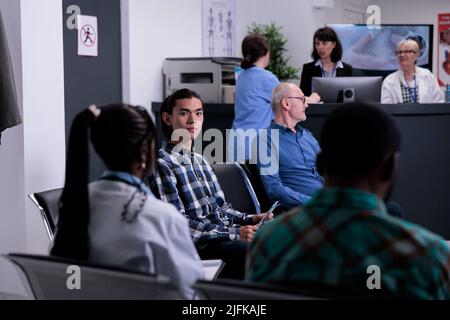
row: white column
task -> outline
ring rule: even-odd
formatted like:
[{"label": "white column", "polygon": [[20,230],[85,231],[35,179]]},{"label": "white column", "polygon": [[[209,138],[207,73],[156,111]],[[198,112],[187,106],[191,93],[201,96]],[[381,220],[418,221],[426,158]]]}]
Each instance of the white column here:
[{"label": "white column", "polygon": [[[29,193],[63,186],[65,161],[64,85],[62,0],[1,0],[0,5],[8,38],[20,107],[24,123],[20,126],[6,130],[3,134],[0,149],[0,254],[12,252],[47,253],[49,244],[43,224],[34,206],[27,197]],[[0,257],[0,291],[23,294],[24,292],[15,269],[4,259]]]},{"label": "white column", "polygon": [[[2,143],[0,147],[0,238],[0,254],[3,254],[15,251],[24,251],[26,246],[25,227],[25,202],[23,201],[24,185],[24,149],[23,124],[7,130],[2,133]],[[16,0],[2,0],[0,3],[0,9],[10,50],[21,112],[23,114],[21,99],[22,86],[21,85],[21,67],[20,14],[20,2]],[[0,257],[0,291],[16,293],[23,293],[19,278],[14,268],[4,259]]]}]

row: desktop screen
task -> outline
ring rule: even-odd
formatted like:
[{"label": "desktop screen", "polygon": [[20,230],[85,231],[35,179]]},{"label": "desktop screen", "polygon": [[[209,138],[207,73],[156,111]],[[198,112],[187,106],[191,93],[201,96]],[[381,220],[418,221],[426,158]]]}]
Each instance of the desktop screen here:
[{"label": "desktop screen", "polygon": [[384,24],[380,25],[380,29],[369,29],[367,25],[349,24],[330,24],[329,26],[335,30],[342,44],[343,50],[343,61],[352,65],[354,70],[354,75],[379,75],[385,77],[389,74],[398,69],[397,59],[395,54],[396,48],[399,42],[404,39],[412,39],[418,42],[420,49],[420,55],[417,65],[432,70],[433,44],[433,25],[390,25]]},{"label": "desktop screen", "polygon": [[326,103],[357,102],[380,102],[381,98],[381,89],[383,78],[380,76],[375,76],[373,77],[331,77],[327,78],[317,77],[312,77],[312,90],[320,95],[322,101]]}]

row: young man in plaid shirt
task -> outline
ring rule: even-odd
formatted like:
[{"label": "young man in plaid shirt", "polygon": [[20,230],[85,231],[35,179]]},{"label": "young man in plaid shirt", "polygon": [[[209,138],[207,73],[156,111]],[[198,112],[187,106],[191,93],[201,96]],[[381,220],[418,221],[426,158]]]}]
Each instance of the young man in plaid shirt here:
[{"label": "young man in plaid shirt", "polygon": [[[400,134],[391,117],[375,107],[360,104],[341,107],[331,114],[324,123],[320,139],[321,151],[317,159],[318,170],[325,179],[325,188],[316,192],[303,208],[296,208],[262,227],[256,234],[249,253],[248,279],[256,282],[273,283],[297,287],[317,287],[364,297],[390,297],[432,299],[450,299],[450,251],[443,239],[419,226],[387,214],[383,199],[388,198],[398,163],[400,144]],[[379,282],[370,280],[372,270],[378,270]]]},{"label": "young man in plaid shirt", "polygon": [[[248,244],[252,239],[257,228],[256,224],[263,218],[264,214],[248,215],[235,210],[226,203],[225,198],[213,169],[201,155],[195,152],[192,147],[193,141],[201,131],[203,120],[203,106],[200,97],[194,92],[188,89],[181,89],[164,100],[160,112],[163,131],[169,141],[167,145],[159,150],[157,167],[158,167],[156,180],[161,199],[171,203],[187,218],[193,240],[202,259],[222,259],[225,263],[225,267],[221,274],[222,277],[237,278],[244,279],[245,267],[245,260]],[[273,219],[272,213],[267,219]]]}]

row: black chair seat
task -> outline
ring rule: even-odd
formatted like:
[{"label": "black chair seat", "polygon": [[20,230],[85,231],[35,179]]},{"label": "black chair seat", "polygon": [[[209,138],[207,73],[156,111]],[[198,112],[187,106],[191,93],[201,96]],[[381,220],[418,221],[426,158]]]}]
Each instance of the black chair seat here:
[{"label": "black chair seat", "polygon": [[61,188],[30,194],[29,196],[39,209],[40,213],[42,217],[48,233],[50,239],[53,240],[59,214],[59,201],[62,194],[63,189]]},{"label": "black chair seat", "polygon": [[230,164],[213,164],[212,166],[225,196],[226,201],[231,204],[233,208],[241,212],[252,214],[261,212],[259,201],[254,191],[251,183],[242,167],[236,163]]},{"label": "black chair seat", "polygon": [[[63,259],[50,256],[44,256],[24,254],[9,254],[3,256],[15,264],[22,276],[22,280],[30,298],[38,300],[97,300],[101,299],[116,300],[122,300],[129,299],[138,300],[183,299],[178,291],[171,283],[168,278],[145,273],[136,272],[111,266],[95,264],[82,261]],[[68,277],[75,276],[74,266],[79,268],[81,290],[77,289],[75,280],[71,281]],[[72,283],[74,287],[68,288],[68,283]]]}]

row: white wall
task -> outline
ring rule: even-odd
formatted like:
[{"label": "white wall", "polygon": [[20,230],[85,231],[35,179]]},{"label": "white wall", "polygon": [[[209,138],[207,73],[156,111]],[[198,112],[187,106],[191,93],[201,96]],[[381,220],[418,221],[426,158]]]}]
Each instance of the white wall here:
[{"label": "white wall", "polygon": [[188,1],[180,0],[157,1],[139,0],[122,0],[122,25],[128,28],[122,38],[123,44],[123,56],[130,59],[125,62],[123,72],[125,81],[130,81],[124,84],[123,95],[126,102],[150,107],[152,101],[160,101],[162,97],[162,63],[166,57],[194,57],[201,56],[201,0]]},{"label": "white wall", "polygon": [[[22,196],[24,191],[24,152],[23,147],[24,143],[23,130],[23,125],[4,131],[2,135],[2,143],[0,146],[0,203],[1,207],[0,212],[0,254],[7,253],[13,251],[24,251],[26,246],[25,227],[25,203]],[[16,0],[0,0],[0,8],[9,45],[10,53],[13,58],[13,67],[15,74],[16,89],[19,97],[19,102],[21,102],[21,94],[22,90],[21,81],[21,53],[20,30],[20,2]],[[0,257],[0,291],[7,291],[16,293],[20,293],[22,289],[20,285],[19,279],[13,268],[7,261]]]},{"label": "white wall", "polygon": [[[8,36],[21,112],[23,116],[23,125],[5,131],[2,137],[4,142],[0,148],[0,198],[1,202],[0,221],[0,254],[14,251],[36,253],[47,253],[49,242],[45,233],[45,229],[36,209],[27,197],[29,193],[62,186],[64,178],[65,152],[63,39],[62,34],[62,4],[60,0],[0,0],[0,6]],[[23,293],[17,274],[3,258],[0,261],[0,291]]]},{"label": "white wall", "polygon": [[[165,58],[174,57],[202,57],[201,15],[202,5],[202,0],[173,0],[159,1],[137,0],[122,0],[122,50],[123,72],[123,95],[125,102],[142,105],[150,109],[152,101],[162,101],[162,65]],[[253,7],[255,0],[237,0],[237,20],[236,24],[237,34],[236,46],[240,48],[240,40],[246,33],[246,27],[254,17]]]},{"label": "white wall", "polygon": [[[62,10],[61,0],[22,0],[21,10],[22,20],[22,56],[23,78],[23,103],[25,171],[25,194],[62,187],[64,180],[65,162],[64,73],[63,48]],[[30,201],[26,201],[27,235],[27,250],[31,252],[38,252],[47,253],[48,241],[35,207]],[[42,35],[45,35],[45,43],[42,42]],[[47,43],[52,45],[48,48]],[[43,16],[48,17],[42,20]]]},{"label": "white wall", "polygon": [[[201,0],[169,0],[165,1],[133,0],[122,0],[122,52],[123,74],[123,95],[126,102],[146,106],[149,110],[152,101],[162,101],[162,64],[165,58],[172,57],[200,57],[202,53],[201,14]],[[288,41],[287,45],[288,53],[291,57],[290,64],[296,67],[300,67],[310,60],[310,55],[312,48],[312,37],[316,29],[323,26],[327,23],[343,23],[342,0],[333,0],[334,8],[317,9],[313,5],[314,0],[236,0],[236,40],[237,56],[241,56],[241,42],[247,33],[247,28],[254,22],[267,24],[274,20],[279,26],[283,26],[282,32]],[[367,4],[367,0],[361,0]]]},{"label": "white wall", "polygon": [[378,0],[373,3],[379,5],[381,9],[381,23],[414,24],[434,24],[434,46],[433,69],[433,73],[437,75],[437,58],[438,34],[438,27],[437,22],[439,13],[450,13],[450,1],[448,0],[420,1],[422,0],[398,0],[394,1],[388,0]]},{"label": "white wall", "polygon": [[275,22],[277,26],[282,27],[281,32],[288,41],[286,45],[287,52],[287,56],[291,56],[289,64],[295,67],[300,67],[305,63],[309,61],[309,57],[311,52],[312,36],[316,28],[317,21],[322,19],[317,19],[318,10],[312,7],[312,0],[297,1],[293,0],[281,0],[277,1],[267,0],[258,0],[256,7],[256,22],[264,24]]}]

